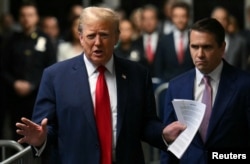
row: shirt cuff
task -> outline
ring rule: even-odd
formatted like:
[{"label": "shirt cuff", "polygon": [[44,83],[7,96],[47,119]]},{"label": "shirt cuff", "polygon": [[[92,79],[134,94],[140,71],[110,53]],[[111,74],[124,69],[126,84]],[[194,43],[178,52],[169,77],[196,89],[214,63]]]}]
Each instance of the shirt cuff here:
[{"label": "shirt cuff", "polygon": [[167,148],[168,148],[170,144],[168,144],[166,140],[165,141],[163,134],[162,136],[163,142],[164,142]]},{"label": "shirt cuff", "polygon": [[41,148],[38,149],[37,147],[33,146],[33,148],[34,148],[36,152],[35,156],[40,157],[46,146],[47,140],[47,138]]}]

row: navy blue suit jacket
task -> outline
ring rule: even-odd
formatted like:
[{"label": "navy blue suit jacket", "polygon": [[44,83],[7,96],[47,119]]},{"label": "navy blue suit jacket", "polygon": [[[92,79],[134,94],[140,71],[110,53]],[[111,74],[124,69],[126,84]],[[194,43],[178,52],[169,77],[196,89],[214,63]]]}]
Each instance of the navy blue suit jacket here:
[{"label": "navy blue suit jacket", "polygon": [[[53,154],[53,160],[58,159],[50,163],[71,164],[73,163],[100,164],[100,150],[94,114],[93,102],[91,97],[87,73],[82,54],[80,56],[58,63],[45,69],[42,80],[33,114],[33,121],[40,123],[43,118],[48,118],[48,137],[45,154]],[[162,139],[162,135],[163,125],[156,115],[154,96],[152,88],[151,78],[148,71],[143,67],[130,61],[114,57],[115,70],[117,85],[117,101],[118,105],[117,114],[117,127],[116,162],[120,164],[144,164],[143,151],[141,145],[141,140],[145,141],[153,145],[164,150],[166,148]]]},{"label": "navy blue suit jacket", "polygon": [[172,33],[162,36],[161,41],[159,45],[158,51],[158,55],[156,57],[155,62],[157,63],[155,66],[155,73],[157,77],[159,77],[165,81],[168,81],[173,78],[179,75],[180,74],[185,72],[190,69],[194,67],[189,48],[188,44],[185,50],[184,62],[181,64],[179,64],[177,56],[177,53],[175,49],[174,36],[172,31]]},{"label": "navy blue suit jacket", "polygon": [[[224,62],[217,93],[213,107],[207,135],[207,139],[204,144],[198,131],[196,135],[187,150],[179,161],[171,154],[162,152],[161,157],[161,163],[164,164],[168,163],[195,164],[205,164],[208,160],[209,151],[222,150],[241,150],[245,151],[250,150],[250,75],[238,69],[233,67],[226,62]],[[170,82],[166,97],[166,104],[164,112],[164,123],[167,124],[177,119],[171,102],[174,99],[187,99],[194,100],[194,90],[195,68],[186,73],[179,76],[171,81]]]}]

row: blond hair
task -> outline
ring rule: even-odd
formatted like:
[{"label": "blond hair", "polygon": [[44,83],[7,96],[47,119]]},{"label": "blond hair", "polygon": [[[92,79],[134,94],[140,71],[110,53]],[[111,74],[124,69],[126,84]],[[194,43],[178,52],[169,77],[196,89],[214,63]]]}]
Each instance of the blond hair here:
[{"label": "blond hair", "polygon": [[81,34],[83,32],[84,28],[84,26],[87,22],[92,21],[109,21],[109,22],[114,24],[114,29],[117,34],[119,34],[119,17],[117,13],[111,9],[110,8],[100,7],[88,7],[84,8],[79,18],[79,23],[78,30]]}]

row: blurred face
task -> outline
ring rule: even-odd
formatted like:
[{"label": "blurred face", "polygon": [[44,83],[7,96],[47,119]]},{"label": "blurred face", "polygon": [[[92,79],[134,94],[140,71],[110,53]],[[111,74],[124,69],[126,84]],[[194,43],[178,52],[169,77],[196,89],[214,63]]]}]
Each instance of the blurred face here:
[{"label": "blurred face", "polygon": [[24,30],[29,30],[36,27],[37,24],[39,19],[38,16],[36,8],[32,6],[25,6],[20,9],[20,12],[19,17],[20,23]]},{"label": "blurred face", "polygon": [[72,7],[70,12],[71,16],[71,18],[75,17],[76,16],[80,16],[81,13],[83,9],[83,7],[79,5],[76,5]]},{"label": "blurred face", "polygon": [[78,28],[79,20],[77,19],[76,18],[73,22],[71,29],[71,31],[73,35],[72,35],[74,39],[74,40],[78,40],[79,39],[79,35]]},{"label": "blurred face", "polygon": [[205,32],[201,32],[193,30],[192,30],[190,34],[190,50],[193,62],[197,69],[201,72],[205,74],[207,74],[213,71],[219,64],[221,62],[225,47],[225,42],[220,48],[218,45],[213,34]]},{"label": "blurred face", "polygon": [[113,22],[110,21],[90,20],[84,24],[83,27],[83,31],[81,35],[80,33],[80,40],[82,47],[83,45],[84,52],[87,58],[96,66],[103,65],[110,59],[113,54],[114,47],[118,40],[118,34],[115,30],[115,26]]},{"label": "blurred face", "polygon": [[142,30],[143,28],[144,32],[149,33],[151,33],[155,31],[157,27],[158,22],[156,14],[153,10],[145,10],[144,12],[143,10],[142,17]]},{"label": "blurred face", "polygon": [[126,20],[122,21],[120,23],[120,36],[119,38],[121,42],[130,42],[132,39],[133,32],[133,28],[131,22],[130,22]]},{"label": "blurred face", "polygon": [[141,30],[141,26],[142,22],[141,20],[142,16],[142,13],[139,9],[138,11],[134,12],[132,16],[131,20],[135,26],[135,28]]},{"label": "blurred face", "polygon": [[165,4],[164,7],[164,16],[169,19],[172,19],[172,14],[171,10],[173,5],[173,2],[169,2]]},{"label": "blurred face", "polygon": [[184,8],[178,7],[177,7],[173,9],[172,12],[172,21],[174,25],[175,25],[178,30],[182,31],[186,29],[188,25],[189,17],[187,12]]},{"label": "blurred face", "polygon": [[224,28],[226,31],[229,23],[229,22],[228,18],[229,20],[227,12],[223,9],[216,9],[212,14],[212,18],[214,18],[218,20]]},{"label": "blurred face", "polygon": [[43,22],[43,27],[42,25],[43,30],[46,34],[52,38],[56,38],[59,34],[59,28],[57,22],[57,20],[53,18],[45,18]]},{"label": "blurred face", "polygon": [[14,21],[12,16],[10,15],[5,15],[4,17],[3,15],[3,19],[2,26],[5,28],[11,28],[12,24],[13,26]]}]

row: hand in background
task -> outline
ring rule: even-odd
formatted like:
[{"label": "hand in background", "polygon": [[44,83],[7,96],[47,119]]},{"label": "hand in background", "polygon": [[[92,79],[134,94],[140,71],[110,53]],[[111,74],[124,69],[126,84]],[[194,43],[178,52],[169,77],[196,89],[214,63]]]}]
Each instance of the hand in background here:
[{"label": "hand in background", "polygon": [[16,123],[16,127],[18,128],[16,132],[18,134],[23,136],[23,138],[19,139],[18,142],[22,144],[22,143],[26,143],[36,147],[40,147],[45,142],[47,134],[47,125],[48,119],[46,118],[43,119],[41,123],[41,125],[39,125],[26,118],[21,118],[22,123]]},{"label": "hand in background", "polygon": [[17,94],[21,96],[26,96],[31,93],[32,89],[32,84],[31,86],[30,82],[23,80],[16,80],[14,84],[14,88]]}]

